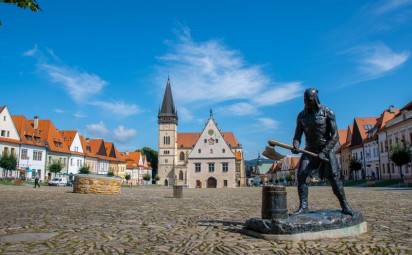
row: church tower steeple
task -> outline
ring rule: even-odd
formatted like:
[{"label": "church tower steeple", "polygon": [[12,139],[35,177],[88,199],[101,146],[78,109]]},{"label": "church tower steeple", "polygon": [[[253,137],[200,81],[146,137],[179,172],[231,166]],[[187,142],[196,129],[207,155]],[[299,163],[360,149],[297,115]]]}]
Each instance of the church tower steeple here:
[{"label": "church tower steeple", "polygon": [[176,108],[174,104],[171,87],[170,79],[168,76],[168,78],[164,95],[161,107],[158,114],[158,123],[161,124],[178,124],[178,117]]},{"label": "church tower steeple", "polygon": [[167,186],[176,184],[175,163],[177,160],[177,131],[178,117],[176,108],[174,104],[172,93],[170,78],[168,77],[163,99],[158,115],[158,171],[159,183]]}]

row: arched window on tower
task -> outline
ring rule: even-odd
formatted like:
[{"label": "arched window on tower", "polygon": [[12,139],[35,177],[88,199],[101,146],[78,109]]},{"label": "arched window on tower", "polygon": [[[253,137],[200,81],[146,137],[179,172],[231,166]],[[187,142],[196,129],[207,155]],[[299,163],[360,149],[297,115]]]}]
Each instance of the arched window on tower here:
[{"label": "arched window on tower", "polygon": [[179,157],[180,161],[184,161],[185,159],[185,154],[182,150],[182,153],[181,151]]},{"label": "arched window on tower", "polygon": [[183,180],[184,179],[184,175],[182,171],[180,171],[179,174],[179,180]]}]

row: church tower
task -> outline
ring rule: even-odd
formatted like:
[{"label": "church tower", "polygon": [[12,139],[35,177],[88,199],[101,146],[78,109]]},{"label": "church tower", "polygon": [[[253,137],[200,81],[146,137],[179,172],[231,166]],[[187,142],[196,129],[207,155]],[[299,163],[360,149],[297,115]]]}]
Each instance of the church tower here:
[{"label": "church tower", "polygon": [[166,186],[173,185],[175,182],[176,177],[175,173],[175,166],[177,151],[177,142],[176,144],[177,135],[178,115],[174,104],[171,87],[170,79],[168,78],[164,95],[161,107],[158,114],[158,123],[159,127],[158,132],[158,171],[159,183]]}]

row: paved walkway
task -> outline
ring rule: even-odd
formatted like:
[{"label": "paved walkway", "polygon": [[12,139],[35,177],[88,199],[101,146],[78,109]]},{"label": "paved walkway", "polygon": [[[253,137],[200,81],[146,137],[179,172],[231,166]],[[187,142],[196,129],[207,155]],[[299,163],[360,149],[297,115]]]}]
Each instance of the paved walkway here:
[{"label": "paved walkway", "polygon": [[[383,254],[412,253],[412,191],[372,188],[346,188],[348,196],[354,208],[362,210],[369,225],[369,233],[357,238],[351,238],[336,240],[310,241],[294,243],[288,242],[270,242],[245,236],[239,233],[240,224],[250,217],[259,217],[260,213],[261,193],[259,188],[184,190],[184,199],[171,199],[172,189],[154,187],[144,188],[123,188],[121,195],[113,196],[83,195],[70,193],[70,188],[44,187],[35,190],[29,186],[21,187],[0,185],[0,254],[83,254],[87,253],[100,254],[271,254],[320,254],[336,253],[341,254]],[[339,207],[329,187],[312,187],[310,191],[310,202],[313,209]],[[297,209],[297,195],[294,188],[289,188],[288,193],[289,210]]]}]

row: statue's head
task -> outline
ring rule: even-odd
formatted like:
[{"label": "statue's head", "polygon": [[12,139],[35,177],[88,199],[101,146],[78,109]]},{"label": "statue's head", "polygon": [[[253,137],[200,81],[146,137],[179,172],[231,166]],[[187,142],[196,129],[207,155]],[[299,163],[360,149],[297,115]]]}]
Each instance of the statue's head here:
[{"label": "statue's head", "polygon": [[309,110],[311,110],[318,109],[320,106],[320,101],[318,97],[318,90],[314,88],[310,88],[305,90],[304,97],[305,108]]}]

